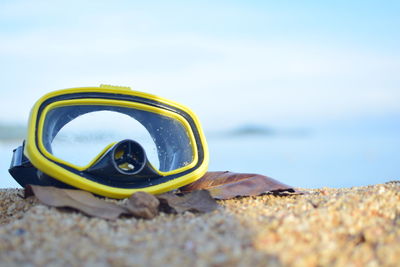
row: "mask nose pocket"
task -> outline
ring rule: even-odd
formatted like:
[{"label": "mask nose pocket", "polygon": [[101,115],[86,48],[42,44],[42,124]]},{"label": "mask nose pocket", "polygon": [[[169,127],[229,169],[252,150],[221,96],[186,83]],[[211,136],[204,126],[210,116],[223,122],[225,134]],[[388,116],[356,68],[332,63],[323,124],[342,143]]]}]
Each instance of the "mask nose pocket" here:
[{"label": "mask nose pocket", "polygon": [[150,163],[142,146],[138,143],[132,140],[126,139],[115,144],[90,166],[85,171],[86,173],[106,178],[106,179],[122,181],[133,176],[137,179],[141,179],[146,178],[146,179],[158,177],[160,176],[153,166]]},{"label": "mask nose pocket", "polygon": [[143,148],[136,142],[131,140],[127,140],[119,143],[113,150],[113,160],[118,169],[121,173],[132,174],[137,174],[142,170],[145,165],[147,160],[145,152]]}]

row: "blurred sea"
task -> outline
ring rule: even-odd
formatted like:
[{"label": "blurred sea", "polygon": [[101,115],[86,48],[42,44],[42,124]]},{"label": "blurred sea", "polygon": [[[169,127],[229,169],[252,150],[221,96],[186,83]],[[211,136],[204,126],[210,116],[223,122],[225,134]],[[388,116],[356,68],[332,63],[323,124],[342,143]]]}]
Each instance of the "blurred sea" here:
[{"label": "blurred sea", "polygon": [[[209,171],[222,171],[226,170],[238,172],[257,173],[272,177],[280,181],[296,187],[314,188],[325,187],[346,187],[367,185],[386,182],[392,180],[400,180],[400,128],[396,120],[384,121],[379,120],[371,123],[352,122],[298,131],[273,131],[257,126],[244,126],[230,132],[206,132],[210,153],[210,162]],[[21,141],[0,141],[0,188],[18,187],[18,185],[8,173],[13,148],[19,146]]]}]

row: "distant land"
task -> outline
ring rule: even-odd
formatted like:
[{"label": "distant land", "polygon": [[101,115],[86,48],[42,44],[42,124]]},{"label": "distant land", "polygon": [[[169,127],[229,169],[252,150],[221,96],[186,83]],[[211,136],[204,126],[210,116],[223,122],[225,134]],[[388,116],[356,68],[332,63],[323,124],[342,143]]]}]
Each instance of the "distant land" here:
[{"label": "distant land", "polygon": [[0,140],[7,141],[20,140],[25,138],[26,132],[26,127],[21,125],[15,124],[8,124],[0,123]]},{"label": "distant land", "polygon": [[278,129],[262,125],[252,124],[242,125],[232,129],[224,131],[209,133],[210,136],[221,137],[262,137],[285,136],[294,136],[299,137],[306,136],[310,134],[310,130],[308,129],[292,128],[294,129]]},{"label": "distant land", "polygon": [[276,130],[271,128],[259,125],[243,125],[241,126],[240,126],[225,132],[225,135],[234,137],[239,136],[237,137],[248,136],[268,136],[276,134]]}]

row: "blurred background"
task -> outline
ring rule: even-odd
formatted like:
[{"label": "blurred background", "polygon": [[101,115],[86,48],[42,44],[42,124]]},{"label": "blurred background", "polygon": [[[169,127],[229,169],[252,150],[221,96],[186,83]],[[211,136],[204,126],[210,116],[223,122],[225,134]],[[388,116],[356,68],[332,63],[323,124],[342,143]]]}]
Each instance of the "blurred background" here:
[{"label": "blurred background", "polygon": [[0,188],[17,186],[7,171],[14,148],[22,142],[30,109],[36,100],[47,92],[58,89],[109,84],[127,86],[174,100],[192,108],[200,118],[208,140],[211,160],[209,170],[224,170],[265,174],[290,185],[301,187],[344,187],[373,184],[400,179],[400,2],[396,1],[120,1],[56,1],[0,0]]}]

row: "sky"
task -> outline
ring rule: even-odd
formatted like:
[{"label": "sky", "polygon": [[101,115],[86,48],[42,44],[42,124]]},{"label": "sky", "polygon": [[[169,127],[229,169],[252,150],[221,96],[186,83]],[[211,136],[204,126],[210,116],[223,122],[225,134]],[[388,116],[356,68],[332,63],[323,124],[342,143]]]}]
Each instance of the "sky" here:
[{"label": "sky", "polygon": [[25,123],[30,109],[38,98],[51,90],[106,84],[127,86],[177,101],[190,107],[197,113],[206,129],[228,128],[250,123],[284,127],[297,127],[344,120],[379,118],[396,118],[400,113],[400,1],[142,1],[54,1],[0,0],[0,94],[2,101],[0,108],[0,122],[13,123]]}]

